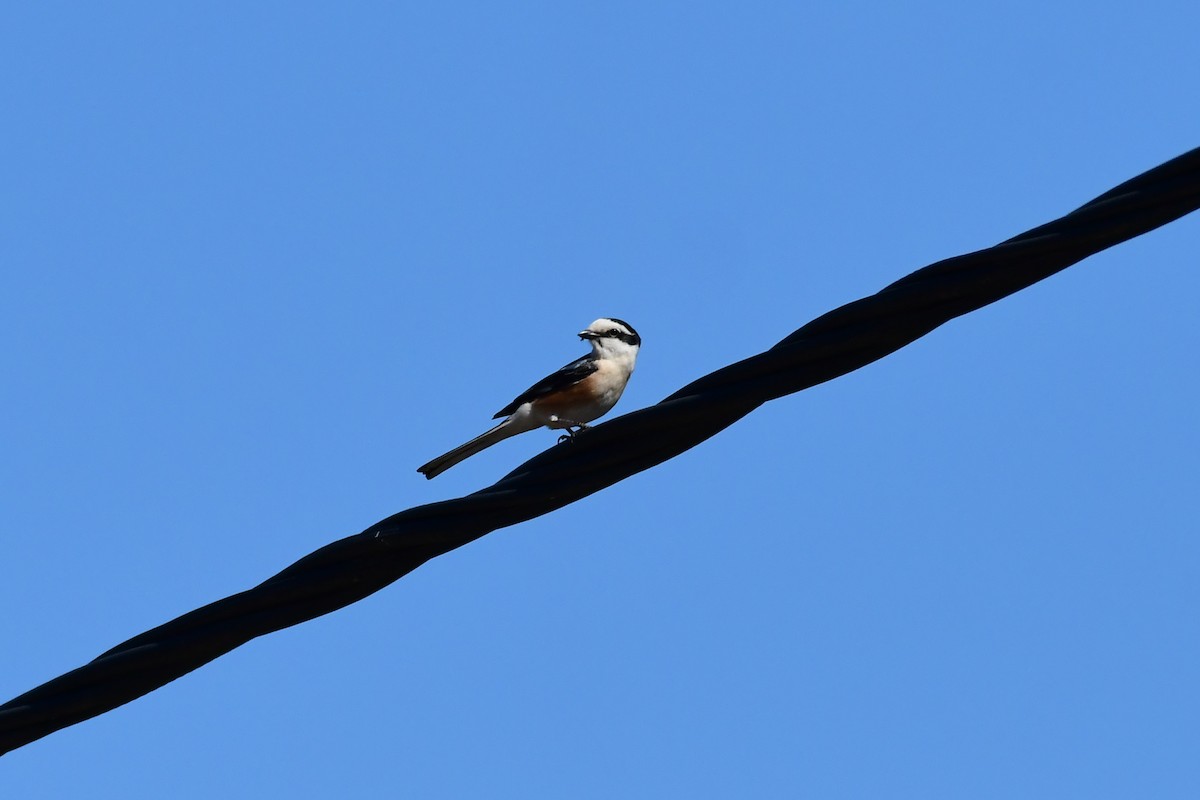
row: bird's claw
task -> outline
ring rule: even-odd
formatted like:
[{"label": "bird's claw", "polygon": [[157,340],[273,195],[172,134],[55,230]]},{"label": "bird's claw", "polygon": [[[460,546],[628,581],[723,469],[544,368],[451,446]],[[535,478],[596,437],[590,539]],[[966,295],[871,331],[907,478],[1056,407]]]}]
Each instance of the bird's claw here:
[{"label": "bird's claw", "polygon": [[583,431],[588,429],[588,426],[581,423],[576,423],[573,429],[570,425],[565,429],[566,433],[559,437],[558,443],[562,443],[572,441]]}]

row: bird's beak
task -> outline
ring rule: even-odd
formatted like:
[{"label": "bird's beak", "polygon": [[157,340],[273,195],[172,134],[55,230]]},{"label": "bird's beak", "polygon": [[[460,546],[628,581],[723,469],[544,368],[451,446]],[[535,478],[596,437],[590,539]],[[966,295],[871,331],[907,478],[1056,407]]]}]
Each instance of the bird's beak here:
[{"label": "bird's beak", "polygon": [[591,340],[599,338],[599,334],[596,333],[589,330],[584,330],[577,335],[582,339],[587,340]]}]

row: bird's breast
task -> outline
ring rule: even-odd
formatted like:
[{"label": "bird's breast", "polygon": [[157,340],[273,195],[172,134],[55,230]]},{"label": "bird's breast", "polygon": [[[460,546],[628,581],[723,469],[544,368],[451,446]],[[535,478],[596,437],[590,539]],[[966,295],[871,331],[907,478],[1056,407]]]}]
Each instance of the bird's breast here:
[{"label": "bird's breast", "polygon": [[628,372],[614,364],[601,359],[595,372],[570,387],[539,399],[533,405],[537,414],[543,418],[550,427],[564,427],[556,424],[553,418],[574,423],[587,423],[599,417],[612,408],[620,397],[628,379]]}]

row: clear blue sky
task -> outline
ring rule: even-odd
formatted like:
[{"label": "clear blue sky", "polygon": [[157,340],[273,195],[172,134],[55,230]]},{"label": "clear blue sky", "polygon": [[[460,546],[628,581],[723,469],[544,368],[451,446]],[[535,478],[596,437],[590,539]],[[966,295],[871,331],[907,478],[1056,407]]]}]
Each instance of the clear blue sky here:
[{"label": "clear blue sky", "polygon": [[[491,414],[537,378],[584,352],[573,334],[600,314],[629,319],[646,343],[620,412],[652,403],[699,375],[765,348],[808,320],[932,261],[989,245],[1059,215],[1200,142],[1200,6],[1183,3],[825,3],[27,4],[10,8],[0,32],[0,311],[4,329],[0,498],[0,701],[20,693],[163,621],[260,581],[310,551],[404,508],[476,490],[555,441],[550,432],[523,435],[427,483],[414,468],[489,426]],[[555,514],[485,537],[344,611],[257,641],[140,700],[0,758],[0,795],[13,798],[410,797],[1194,798],[1200,796],[1200,543],[1197,507],[1200,217],[1193,216],[1103,254],[843,379],[773,403],[691,452]]]}]

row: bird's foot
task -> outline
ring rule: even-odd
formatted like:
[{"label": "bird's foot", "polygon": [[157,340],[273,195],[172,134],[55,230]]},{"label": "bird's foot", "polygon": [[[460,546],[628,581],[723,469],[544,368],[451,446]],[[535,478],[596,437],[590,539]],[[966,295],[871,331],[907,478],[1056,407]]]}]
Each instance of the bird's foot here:
[{"label": "bird's foot", "polygon": [[562,443],[572,441],[583,431],[588,429],[588,426],[582,423],[571,423],[566,428],[566,433],[559,437],[558,443]]}]

